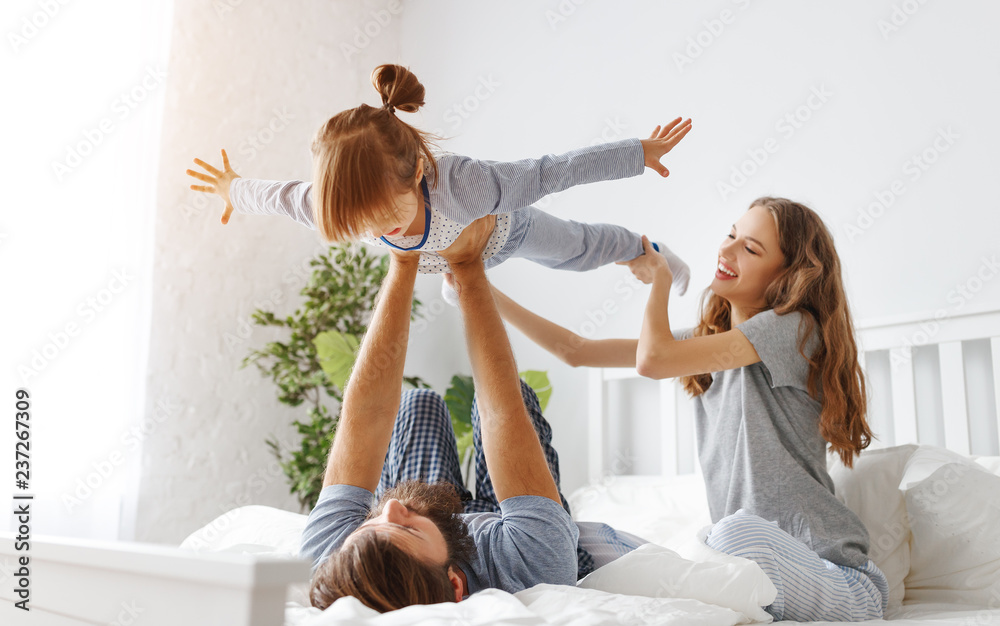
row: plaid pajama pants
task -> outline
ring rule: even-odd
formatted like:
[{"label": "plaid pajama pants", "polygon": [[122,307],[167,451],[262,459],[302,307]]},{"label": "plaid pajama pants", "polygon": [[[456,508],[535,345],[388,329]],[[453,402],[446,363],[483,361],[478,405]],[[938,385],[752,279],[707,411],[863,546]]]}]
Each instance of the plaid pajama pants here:
[{"label": "plaid pajama pants", "polygon": [[[463,485],[455,437],[449,412],[441,395],[429,389],[416,389],[403,392],[381,478],[375,494],[377,498],[401,481],[418,480],[430,483],[448,482],[454,485],[464,503],[466,513],[489,512],[500,512],[499,506],[483,453],[478,402],[474,401],[472,411],[473,440],[476,476],[476,498]],[[542,413],[536,394],[527,384],[521,381],[521,390],[524,403],[538,436],[555,483],[559,487],[558,455],[551,445],[552,430]],[[587,550],[578,545],[578,577],[581,578],[594,570],[594,560]],[[570,513],[569,505],[560,490],[563,507]]]}]

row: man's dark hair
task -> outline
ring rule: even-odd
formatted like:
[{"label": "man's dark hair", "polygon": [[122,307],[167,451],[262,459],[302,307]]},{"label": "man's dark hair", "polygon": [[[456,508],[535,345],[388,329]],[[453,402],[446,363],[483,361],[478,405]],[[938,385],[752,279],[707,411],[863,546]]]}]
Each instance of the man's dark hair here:
[{"label": "man's dark hair", "polygon": [[469,562],[475,553],[475,544],[461,515],[464,509],[456,488],[450,483],[429,483],[418,481],[404,481],[384,493],[366,520],[379,516],[389,499],[396,499],[410,510],[432,520],[445,538],[448,550],[447,560],[443,565],[425,562],[398,547],[382,534],[364,529],[355,532],[316,570],[310,592],[311,605],[324,610],[341,596],[354,596],[364,604],[380,612],[390,611],[414,604],[430,604],[454,600],[454,591],[447,574],[449,566],[459,567],[458,563]]}]

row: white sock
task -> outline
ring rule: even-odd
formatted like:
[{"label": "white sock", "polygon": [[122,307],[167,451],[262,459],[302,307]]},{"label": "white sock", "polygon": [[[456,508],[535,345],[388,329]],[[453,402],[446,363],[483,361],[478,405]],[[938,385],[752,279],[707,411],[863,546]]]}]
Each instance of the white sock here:
[{"label": "white sock", "polygon": [[456,290],[451,286],[447,280],[443,280],[441,290],[442,299],[448,304],[455,307],[459,307],[459,298]]},{"label": "white sock", "polygon": [[667,261],[673,276],[673,287],[678,295],[684,295],[688,286],[690,275],[690,270],[687,264],[678,257],[662,243],[652,242],[653,246]]}]

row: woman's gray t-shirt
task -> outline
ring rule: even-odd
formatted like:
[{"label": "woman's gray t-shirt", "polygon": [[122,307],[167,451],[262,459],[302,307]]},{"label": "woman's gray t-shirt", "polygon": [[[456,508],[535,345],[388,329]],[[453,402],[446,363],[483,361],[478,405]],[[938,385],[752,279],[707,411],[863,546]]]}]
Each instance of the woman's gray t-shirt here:
[{"label": "woman's gray t-shirt", "polygon": [[[818,430],[821,403],[808,394],[809,363],[799,350],[799,341],[809,325],[800,312],[779,315],[768,309],[736,326],[751,343],[762,361],[747,366],[713,373],[709,390],[695,398],[697,444],[713,523],[741,509],[771,521],[828,560],[841,566],[860,567],[868,562],[869,534],[860,519],[834,496],[834,485],[827,470],[827,443]],[[811,355],[818,345],[818,325],[805,343],[806,354]],[[673,333],[678,340],[692,337],[691,328]]]}]

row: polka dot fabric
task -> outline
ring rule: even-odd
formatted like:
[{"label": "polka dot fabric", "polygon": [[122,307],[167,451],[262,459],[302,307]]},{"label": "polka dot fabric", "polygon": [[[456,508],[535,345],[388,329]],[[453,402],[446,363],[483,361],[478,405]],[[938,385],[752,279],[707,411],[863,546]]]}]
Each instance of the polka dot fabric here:
[{"label": "polka dot fabric", "polygon": [[[418,269],[419,273],[426,274],[447,273],[449,270],[447,262],[437,253],[451,245],[458,237],[465,227],[460,223],[448,218],[432,207],[429,233],[425,244],[420,248],[421,254]],[[510,235],[512,226],[511,213],[497,214],[495,228],[484,250],[482,257],[484,263],[503,249]],[[403,248],[410,248],[418,245],[423,237],[422,233],[417,235],[386,237],[393,245]],[[380,239],[363,239],[368,244],[383,248],[391,248]]]}]

